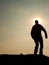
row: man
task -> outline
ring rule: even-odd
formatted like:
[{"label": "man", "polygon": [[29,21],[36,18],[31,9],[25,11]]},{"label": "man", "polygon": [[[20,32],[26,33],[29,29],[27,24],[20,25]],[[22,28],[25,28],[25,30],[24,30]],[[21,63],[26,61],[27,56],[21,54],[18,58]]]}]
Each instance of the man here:
[{"label": "man", "polygon": [[43,54],[43,39],[41,33],[42,30],[45,34],[45,38],[47,38],[47,33],[43,26],[38,23],[38,20],[35,20],[35,25],[32,27],[31,32],[31,36],[33,39],[35,43],[34,55],[35,53],[36,55],[38,51],[38,47],[40,43],[40,47],[39,54]]}]

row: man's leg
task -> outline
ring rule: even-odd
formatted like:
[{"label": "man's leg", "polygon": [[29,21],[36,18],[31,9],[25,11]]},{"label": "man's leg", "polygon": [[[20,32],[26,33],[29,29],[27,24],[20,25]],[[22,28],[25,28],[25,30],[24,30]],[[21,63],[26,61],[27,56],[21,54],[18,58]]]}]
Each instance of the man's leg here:
[{"label": "man's leg", "polygon": [[40,49],[39,54],[43,54],[43,40],[41,36],[40,43]]},{"label": "man's leg", "polygon": [[38,45],[39,47],[38,41],[35,40],[35,45],[34,54],[37,54],[38,50]]}]

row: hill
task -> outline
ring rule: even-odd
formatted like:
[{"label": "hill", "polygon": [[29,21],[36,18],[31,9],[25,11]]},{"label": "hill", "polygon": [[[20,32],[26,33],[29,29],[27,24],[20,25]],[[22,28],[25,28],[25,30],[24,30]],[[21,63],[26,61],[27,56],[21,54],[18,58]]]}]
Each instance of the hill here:
[{"label": "hill", "polygon": [[34,65],[32,64],[37,65],[42,64],[40,65],[44,64],[48,64],[49,65],[49,57],[48,57],[44,55],[35,55],[31,54],[23,55],[24,54],[16,55],[9,55],[3,54],[5,55],[0,55],[0,63],[3,64],[1,63],[7,64],[5,63],[10,64],[11,63],[12,64],[16,64],[16,65],[20,64],[21,65],[21,64],[25,65],[28,64],[26,65],[30,64],[28,65]]}]

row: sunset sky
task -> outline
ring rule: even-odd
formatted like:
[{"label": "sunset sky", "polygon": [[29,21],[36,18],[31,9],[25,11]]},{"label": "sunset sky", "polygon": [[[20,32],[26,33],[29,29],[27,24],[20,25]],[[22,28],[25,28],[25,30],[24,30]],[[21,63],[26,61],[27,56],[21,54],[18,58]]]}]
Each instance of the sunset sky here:
[{"label": "sunset sky", "polygon": [[[0,0],[0,54],[22,54],[20,53],[25,54],[33,54],[34,48],[35,43],[34,42],[30,35],[30,32],[32,27],[34,23],[34,21],[37,17],[39,21],[39,23],[43,25],[43,28],[44,26],[48,34],[48,38],[49,36],[49,0]],[[49,56],[49,38],[47,39],[46,40],[43,32],[42,32],[44,43],[44,55]]]}]

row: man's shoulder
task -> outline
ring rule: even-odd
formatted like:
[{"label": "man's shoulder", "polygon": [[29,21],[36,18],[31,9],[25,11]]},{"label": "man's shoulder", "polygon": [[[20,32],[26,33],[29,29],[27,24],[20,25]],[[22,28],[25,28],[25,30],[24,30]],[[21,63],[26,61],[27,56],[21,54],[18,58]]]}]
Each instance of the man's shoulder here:
[{"label": "man's shoulder", "polygon": [[41,26],[43,25],[39,24],[37,25]]}]

